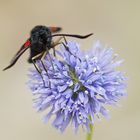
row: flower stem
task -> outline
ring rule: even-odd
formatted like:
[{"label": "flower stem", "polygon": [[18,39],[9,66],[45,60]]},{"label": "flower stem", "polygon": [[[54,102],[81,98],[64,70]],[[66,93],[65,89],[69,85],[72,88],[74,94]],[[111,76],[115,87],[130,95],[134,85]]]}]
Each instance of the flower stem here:
[{"label": "flower stem", "polygon": [[[92,140],[93,135],[94,131],[94,127],[93,124],[89,124],[90,132],[88,133],[87,134],[86,140]],[[92,121],[91,114],[89,117],[90,121]]]},{"label": "flower stem", "polygon": [[87,133],[86,140],[92,140],[93,135],[94,131],[93,133],[94,129],[94,127],[91,123],[90,126],[90,133]]}]

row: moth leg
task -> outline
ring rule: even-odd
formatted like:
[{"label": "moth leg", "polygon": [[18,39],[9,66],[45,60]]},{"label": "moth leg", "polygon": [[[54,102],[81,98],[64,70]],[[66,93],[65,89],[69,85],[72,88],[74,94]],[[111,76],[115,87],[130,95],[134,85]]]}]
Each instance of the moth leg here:
[{"label": "moth leg", "polygon": [[41,53],[37,55],[32,58],[32,61],[35,68],[41,77],[43,81],[44,86],[45,86],[45,82],[41,73],[41,71],[36,64],[36,59],[41,56],[42,56],[42,53]]},{"label": "moth leg", "polygon": [[55,46],[59,44],[60,44],[60,42],[63,38],[64,37],[60,37],[54,42],[52,42],[51,46]]},{"label": "moth leg", "polygon": [[61,36],[63,37],[59,37],[56,41],[51,44],[53,46],[55,46],[61,44],[61,42],[60,42],[63,38],[65,43],[65,44],[69,44],[68,43],[65,36]]},{"label": "moth leg", "polygon": [[65,36],[63,36],[63,37],[65,44],[69,44],[68,43]]},{"label": "moth leg", "polygon": [[40,57],[42,57],[43,54],[41,53],[31,58],[34,65],[37,71],[41,74],[41,71],[36,64],[36,59]]},{"label": "moth leg", "polygon": [[55,46],[60,45],[58,44],[62,44],[62,42],[60,42],[63,38],[66,45],[67,43],[67,41],[65,37],[63,36],[61,37],[60,37],[54,42],[52,42],[51,46],[53,50],[53,54],[56,58]]},{"label": "moth leg", "polygon": [[[64,39],[64,42],[59,42],[59,45],[60,43],[63,44],[63,45],[65,48],[71,55],[73,55],[67,46],[68,43],[65,36],[62,36],[61,39]],[[64,43],[65,42],[65,43]]]},{"label": "moth leg", "polygon": [[43,67],[47,74],[48,78],[50,78],[48,73],[48,69],[46,65],[44,65],[44,61],[43,63],[45,57],[47,53],[48,52],[44,51],[42,56],[40,60]]},{"label": "moth leg", "polygon": [[46,52],[49,58],[49,60],[54,71],[54,67],[51,56],[48,48],[46,46]]},{"label": "moth leg", "polygon": [[55,48],[51,48],[53,49],[53,54],[55,58],[56,56]]},{"label": "moth leg", "polygon": [[50,78],[48,71],[47,65],[44,65],[44,61],[43,63],[45,57],[47,53],[48,52],[44,51],[42,56],[40,60],[43,67],[47,74],[49,81],[49,87],[51,87]]},{"label": "moth leg", "polygon": [[60,40],[64,38],[63,37],[59,37],[55,42],[52,42],[51,46],[53,50],[53,54],[56,58],[55,46],[59,45],[60,43],[61,45]]},{"label": "moth leg", "polygon": [[[70,54],[73,55],[75,58],[78,58],[81,61],[81,59],[75,55],[70,51],[69,47],[67,45],[68,44],[67,41],[65,37],[63,37],[64,38],[65,43],[63,42],[60,43],[63,44],[64,47],[65,47],[66,51],[68,51]],[[65,44],[66,43],[66,44]]]},{"label": "moth leg", "polygon": [[[58,38],[58,40],[55,42],[53,42],[51,47],[52,47],[54,54],[54,56],[56,56],[56,54],[55,54],[55,46],[57,46],[57,45],[62,44],[66,50],[67,50],[70,54],[77,58],[81,61],[81,59],[75,55],[70,51],[69,47],[67,46],[68,43],[65,36],[62,36],[62,37]],[[60,40],[64,39],[64,42]],[[61,42],[60,41],[61,41]],[[64,42],[65,42],[65,43]]]},{"label": "moth leg", "polygon": [[[55,54],[55,46],[59,45],[59,44],[62,44],[65,48],[72,56],[73,54],[70,52],[69,48],[67,47],[68,42],[67,41],[66,38],[63,36],[62,37],[58,38],[58,40],[56,40],[55,42],[52,42],[51,47],[52,47],[54,54],[54,56],[56,56],[56,54]],[[64,42],[62,42],[62,41],[60,42],[60,40],[64,39]],[[65,42],[65,43],[64,43]]]}]

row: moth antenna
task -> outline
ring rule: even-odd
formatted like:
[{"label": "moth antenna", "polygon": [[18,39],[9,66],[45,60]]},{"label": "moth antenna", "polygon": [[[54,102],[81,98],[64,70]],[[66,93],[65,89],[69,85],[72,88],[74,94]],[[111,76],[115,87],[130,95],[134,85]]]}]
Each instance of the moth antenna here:
[{"label": "moth antenna", "polygon": [[78,38],[83,39],[88,37],[94,34],[92,33],[86,35],[82,35],[70,34],[55,34],[50,37],[61,36],[65,36]]}]

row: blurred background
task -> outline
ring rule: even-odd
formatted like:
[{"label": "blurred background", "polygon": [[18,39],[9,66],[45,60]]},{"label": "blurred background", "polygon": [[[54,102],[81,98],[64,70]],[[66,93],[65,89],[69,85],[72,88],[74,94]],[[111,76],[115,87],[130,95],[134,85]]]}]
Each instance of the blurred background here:
[{"label": "blurred background", "polygon": [[101,0],[48,0],[26,0],[22,1],[16,0],[0,0],[0,90],[1,88],[0,97],[0,140],[67,140],[79,140],[77,139],[84,140],[86,134],[81,128],[76,135],[74,134],[71,126],[62,134],[51,126],[51,121],[46,126],[42,121],[42,114],[37,113],[35,109],[32,108],[32,100],[33,98],[31,92],[27,87],[26,83],[28,80],[27,76],[29,67],[33,67],[26,62],[29,55],[28,51],[24,54],[14,67],[4,72],[1,70],[8,65],[11,59],[20,47],[25,41],[28,38],[30,30],[36,25],[57,26],[63,27],[63,33],[70,33],[85,34],[93,32],[95,35],[85,40],[76,40],[81,43],[83,49],[87,50],[96,40],[100,40],[102,44],[107,44],[114,49],[114,51],[120,55],[120,58],[124,58],[125,61],[120,70],[126,71],[127,76],[129,77],[128,84],[128,97],[124,99],[119,103],[123,106],[117,108],[113,107],[110,112],[111,118],[109,121],[104,119],[100,122],[96,123],[93,140],[125,140],[140,139],[140,85],[139,87],[140,79],[140,5],[140,0]]}]

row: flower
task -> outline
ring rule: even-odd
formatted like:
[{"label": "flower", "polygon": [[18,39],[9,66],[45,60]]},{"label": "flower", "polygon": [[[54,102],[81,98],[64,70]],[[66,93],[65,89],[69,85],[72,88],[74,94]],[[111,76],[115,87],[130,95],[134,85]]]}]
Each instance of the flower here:
[{"label": "flower", "polygon": [[47,110],[48,112],[44,117],[44,121],[47,122],[51,116],[55,115],[55,118],[52,124],[56,128],[63,132],[70,122],[72,122],[74,130],[77,131],[80,125],[84,127],[90,132],[89,124],[94,124],[95,118],[99,118],[101,114],[106,117],[108,117],[108,111],[106,108],[107,105],[115,105],[120,99],[122,97],[126,95],[126,79],[123,73],[115,69],[123,62],[121,61],[117,61],[116,56],[111,48],[104,48],[98,41],[93,47],[93,49],[90,49],[89,52],[82,52],[78,43],[74,42],[68,42],[67,47],[70,49],[68,49],[61,44],[60,51],[57,51],[59,58],[54,57],[48,54],[44,60],[44,64],[47,70],[46,71],[39,60],[37,63],[42,72],[41,75],[35,70],[31,70],[29,75],[30,79],[29,82],[29,86],[33,93],[35,97],[34,102],[34,106],[38,111],[42,111]]}]

